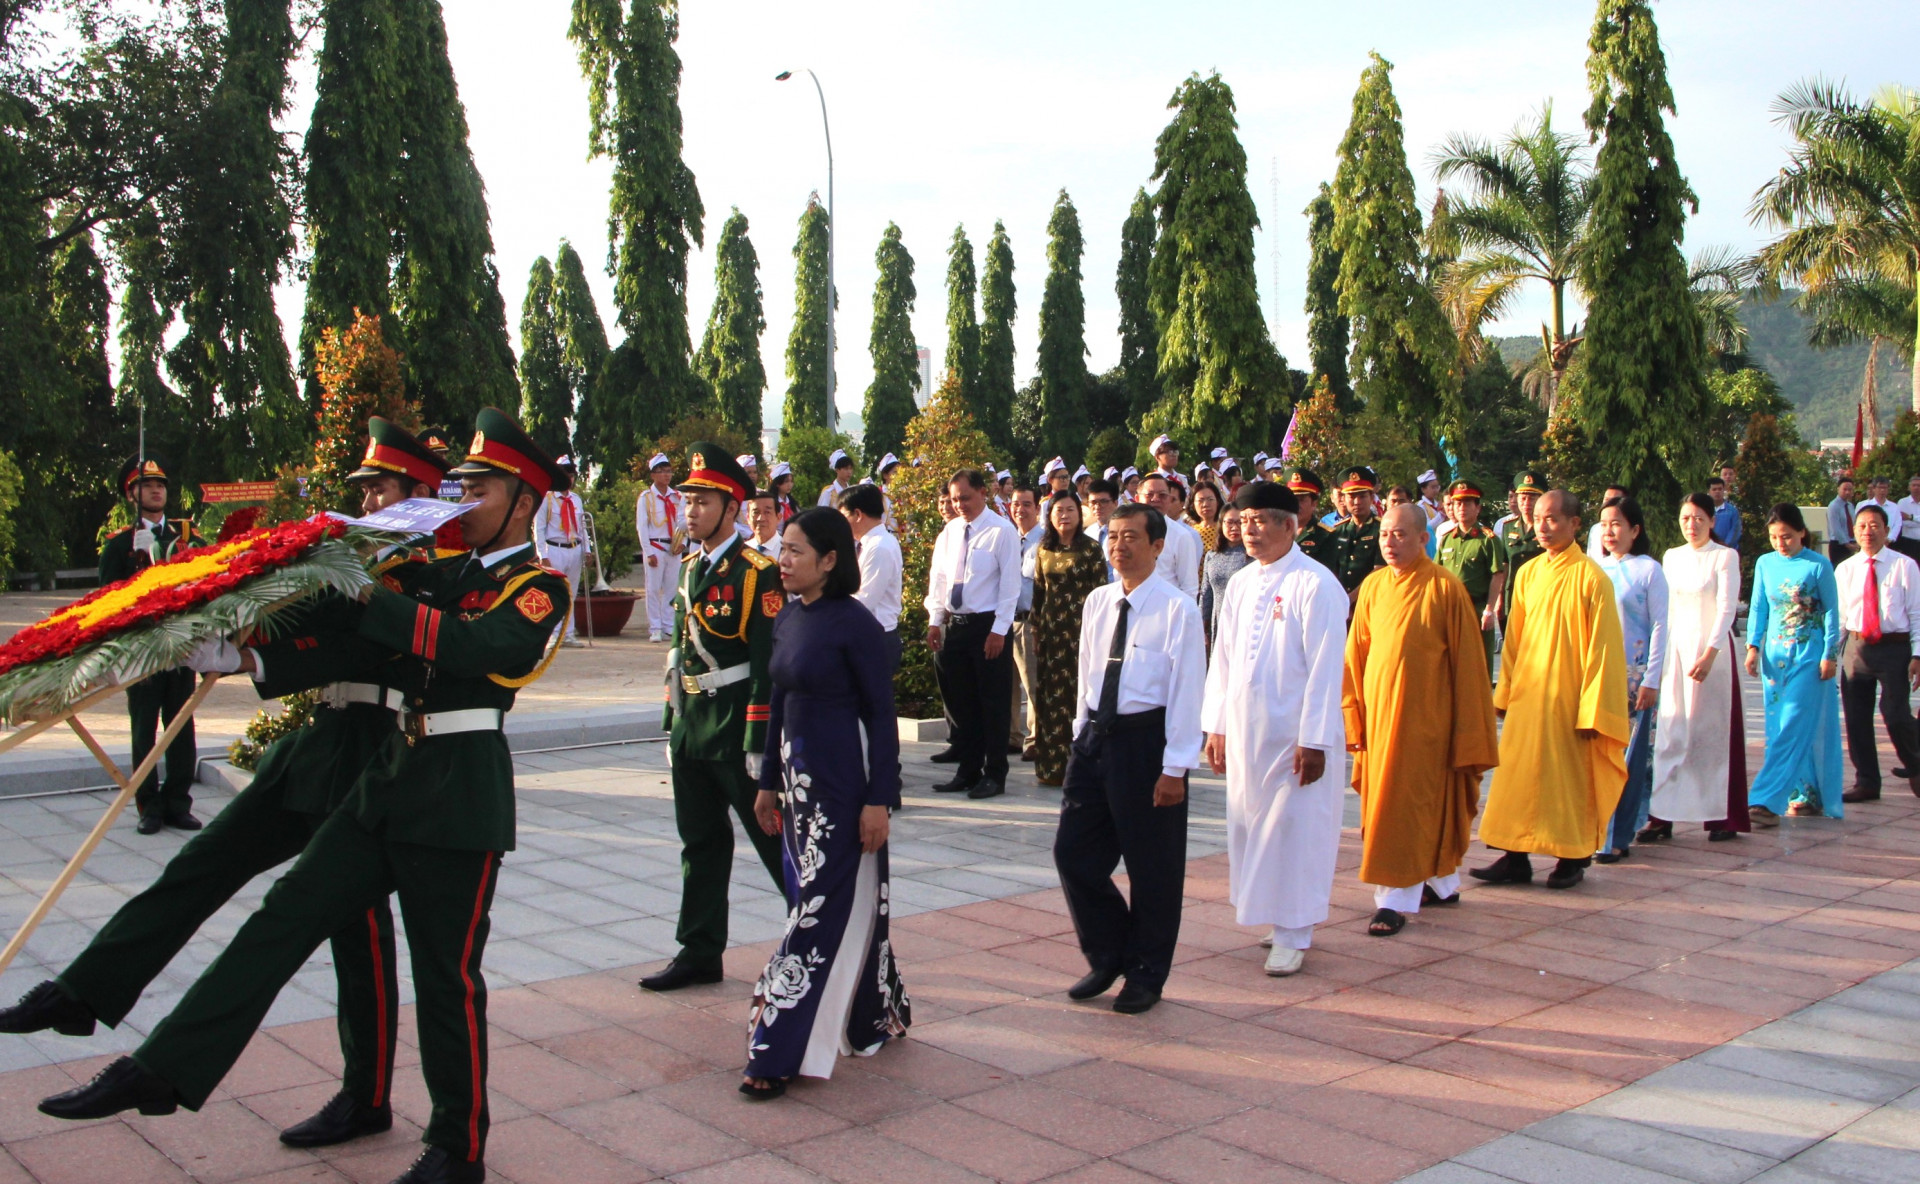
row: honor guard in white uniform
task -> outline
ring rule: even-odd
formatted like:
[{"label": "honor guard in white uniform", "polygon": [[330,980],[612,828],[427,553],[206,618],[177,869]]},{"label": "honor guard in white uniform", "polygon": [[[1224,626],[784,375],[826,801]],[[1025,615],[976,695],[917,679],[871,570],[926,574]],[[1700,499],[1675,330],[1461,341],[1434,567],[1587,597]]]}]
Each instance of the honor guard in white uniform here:
[{"label": "honor guard in white uniform", "polygon": [[836,449],[829,456],[829,465],[834,474],[834,480],[823,488],[817,500],[816,505],[835,509],[839,494],[852,486],[854,463],[851,458],[844,450]]},{"label": "honor guard in white uniform", "polygon": [[683,494],[672,487],[672,462],[663,454],[656,454],[649,461],[651,484],[639,494],[636,507],[636,527],[641,549],[645,583],[647,619],[650,641],[663,641],[673,628],[673,602],[685,535]]},{"label": "honor guard in white uniform", "polygon": [[[585,555],[591,551],[591,543],[584,524],[584,506],[580,495],[570,489],[550,491],[536,512],[531,529],[537,555],[547,566],[563,575],[574,595],[579,596],[582,583]],[[583,645],[577,638],[574,613],[568,612],[565,617],[565,631],[561,644],[571,647]],[[556,459],[556,466],[565,471],[570,483],[574,473],[574,463],[569,455]]]}]

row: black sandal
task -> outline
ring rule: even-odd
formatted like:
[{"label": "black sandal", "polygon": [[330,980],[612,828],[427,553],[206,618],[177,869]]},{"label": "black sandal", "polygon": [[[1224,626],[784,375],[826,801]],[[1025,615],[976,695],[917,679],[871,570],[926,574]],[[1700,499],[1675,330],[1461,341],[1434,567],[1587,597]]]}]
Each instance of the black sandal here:
[{"label": "black sandal", "polygon": [[1626,858],[1630,852],[1630,846],[1618,849],[1599,852],[1593,857],[1595,862],[1601,864],[1614,864]]},{"label": "black sandal", "polygon": [[758,1102],[775,1100],[784,1095],[788,1082],[787,1078],[766,1079],[765,1085],[755,1085],[751,1080],[743,1080],[738,1091],[750,1100]]},{"label": "black sandal", "polygon": [[1450,906],[1459,904],[1460,896],[1458,891],[1449,896],[1442,897],[1428,884],[1422,884],[1422,907],[1433,906]]},{"label": "black sandal", "polygon": [[1662,821],[1656,820],[1652,821],[1636,835],[1634,841],[1642,844],[1673,839],[1673,824],[1669,821]]},{"label": "black sandal", "polygon": [[1368,935],[1382,937],[1395,935],[1404,927],[1406,920],[1403,914],[1389,908],[1379,908],[1368,923]]}]

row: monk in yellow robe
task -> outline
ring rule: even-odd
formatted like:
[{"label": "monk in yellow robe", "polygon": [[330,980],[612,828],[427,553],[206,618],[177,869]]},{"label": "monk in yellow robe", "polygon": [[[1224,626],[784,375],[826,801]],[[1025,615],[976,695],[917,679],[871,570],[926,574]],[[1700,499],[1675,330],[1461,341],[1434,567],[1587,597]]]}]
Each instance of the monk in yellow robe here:
[{"label": "monk in yellow robe", "polygon": [[1469,844],[1482,774],[1499,763],[1497,734],[1479,615],[1461,581],[1426,555],[1427,519],[1413,504],[1402,504],[1383,516],[1378,543],[1387,565],[1368,576],[1359,588],[1346,646],[1343,700],[1347,746],[1353,757],[1353,785],[1362,798],[1362,883],[1373,886],[1377,910],[1367,932],[1391,937],[1425,904],[1457,904],[1460,864]]},{"label": "monk in yellow robe", "polygon": [[1580,882],[1594,852],[1600,849],[1626,781],[1625,749],[1629,736],[1624,641],[1610,580],[1575,542],[1581,524],[1579,500],[1561,490],[1543,495],[1534,506],[1534,531],[1543,553],[1521,568],[1515,580],[1494,707],[1505,717],[1499,760],[1480,827],[1481,842],[1506,853],[1494,863],[1469,873],[1489,883],[1525,883],[1533,877],[1528,853],[1552,855],[1559,861],[1546,886],[1569,889]]}]

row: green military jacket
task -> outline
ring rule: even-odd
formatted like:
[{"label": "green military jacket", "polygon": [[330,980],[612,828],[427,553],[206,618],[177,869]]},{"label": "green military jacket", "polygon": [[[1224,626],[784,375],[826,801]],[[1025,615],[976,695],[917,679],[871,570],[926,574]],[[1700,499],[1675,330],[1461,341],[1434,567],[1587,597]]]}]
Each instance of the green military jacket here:
[{"label": "green military jacket", "polygon": [[[694,759],[735,761],[763,752],[772,690],[769,668],[774,620],[787,601],[776,563],[735,538],[711,565],[698,550],[683,561],[674,608],[674,644],[668,663],[668,698],[665,716],[673,756]],[[708,691],[687,680],[743,668],[746,676]]]},{"label": "green military jacket", "polygon": [[1366,576],[1385,563],[1379,547],[1380,518],[1376,514],[1363,526],[1350,517],[1342,521],[1334,531],[1338,549],[1336,564],[1333,569],[1343,586],[1350,592],[1357,589]]},{"label": "green military jacket", "polygon": [[1489,597],[1491,582],[1495,574],[1506,570],[1507,551],[1499,536],[1488,526],[1477,522],[1472,532],[1464,533],[1457,528],[1442,536],[1437,546],[1436,558],[1441,566],[1459,578],[1468,592],[1477,611],[1484,611]]},{"label": "green military jacket", "polygon": [[[133,549],[134,526],[129,526],[113,534],[102,544],[99,559],[98,574],[102,586],[130,578],[136,573]],[[191,547],[204,545],[206,541],[199,536],[189,519],[164,519],[161,530],[155,532],[156,558],[163,561],[179,551]]]},{"label": "green military jacket", "polygon": [[1297,535],[1296,544],[1307,555],[1338,574],[1340,570],[1341,556],[1341,544],[1335,530],[1316,520],[1305,525]]},{"label": "green military jacket", "polygon": [[1502,616],[1506,615],[1506,606],[1511,604],[1511,593],[1519,570],[1531,559],[1543,553],[1543,549],[1537,541],[1530,523],[1525,522],[1517,517],[1511,517],[1502,523],[1499,530],[1499,538],[1505,549],[1508,595],[1504,598]]}]

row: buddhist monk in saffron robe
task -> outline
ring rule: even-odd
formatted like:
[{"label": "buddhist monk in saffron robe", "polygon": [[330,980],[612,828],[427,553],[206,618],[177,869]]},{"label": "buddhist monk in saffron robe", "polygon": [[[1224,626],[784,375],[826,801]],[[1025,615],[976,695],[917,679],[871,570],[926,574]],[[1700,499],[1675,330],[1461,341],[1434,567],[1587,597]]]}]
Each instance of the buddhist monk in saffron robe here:
[{"label": "buddhist monk in saffron robe", "polygon": [[1478,612],[1461,581],[1425,555],[1428,526],[1424,514],[1411,504],[1393,507],[1383,519],[1379,542],[1387,566],[1370,574],[1360,586],[1346,644],[1343,701],[1347,746],[1353,754],[1353,787],[1361,794],[1362,852],[1359,880],[1374,887],[1376,910],[1368,933],[1390,937],[1425,903],[1450,904],[1458,902],[1458,869],[1469,844],[1483,772],[1499,763],[1497,732]]},{"label": "buddhist monk in saffron robe", "polygon": [[1480,826],[1480,841],[1505,853],[1497,862],[1469,873],[1488,883],[1524,883],[1532,880],[1529,852],[1555,856],[1559,862],[1546,881],[1549,888],[1570,888],[1580,882],[1594,852],[1600,849],[1626,781],[1625,747],[1629,737],[1624,640],[1610,579],[1574,542],[1581,524],[1579,500],[1563,490],[1544,494],[1534,506],[1534,531],[1543,552],[1516,575],[1494,707],[1505,717],[1499,759]]}]

